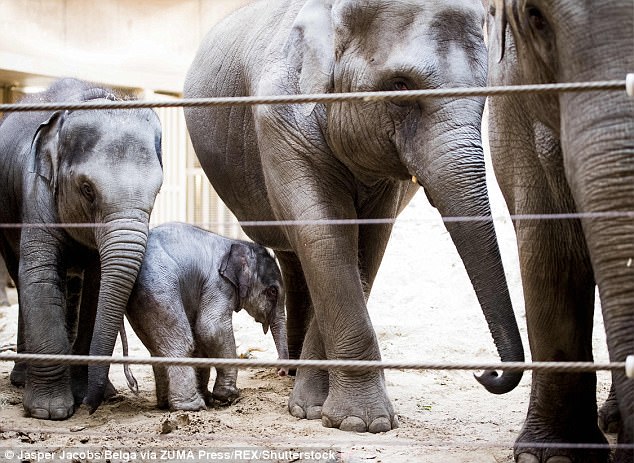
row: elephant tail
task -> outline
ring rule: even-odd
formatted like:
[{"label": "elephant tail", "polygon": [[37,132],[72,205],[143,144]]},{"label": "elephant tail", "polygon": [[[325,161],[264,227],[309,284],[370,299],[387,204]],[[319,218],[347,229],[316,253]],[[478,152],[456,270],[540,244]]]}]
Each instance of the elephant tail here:
[{"label": "elephant tail", "polygon": [[[135,394],[138,395],[139,392],[138,387],[138,383],[131,371],[129,364],[123,364],[124,372],[129,389]],[[124,322],[122,321],[119,332],[121,340],[123,353],[124,357],[128,356],[128,346],[127,335],[125,329]]]}]

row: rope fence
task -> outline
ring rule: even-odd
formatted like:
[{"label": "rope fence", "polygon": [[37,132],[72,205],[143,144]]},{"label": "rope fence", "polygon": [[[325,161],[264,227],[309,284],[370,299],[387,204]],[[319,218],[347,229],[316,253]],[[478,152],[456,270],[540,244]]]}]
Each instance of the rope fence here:
[{"label": "rope fence", "polygon": [[634,355],[629,356],[625,362],[611,362],[605,363],[583,362],[495,362],[488,363],[468,362],[463,363],[354,360],[262,360],[231,358],[191,358],[157,357],[144,358],[138,357],[115,356],[62,355],[14,353],[0,353],[0,361],[11,361],[44,364],[90,365],[121,364],[204,367],[231,368],[296,368],[341,369],[349,371],[369,371],[389,369],[408,370],[491,370],[512,371],[535,370],[554,372],[575,372],[620,371],[627,369],[629,377],[634,378]]},{"label": "rope fence", "polygon": [[[439,217],[444,223],[461,222],[505,222],[510,219],[512,221],[565,220],[596,219],[634,218],[634,211],[608,211],[602,212],[547,213],[543,214],[519,214],[500,216],[487,215],[483,216],[451,216]],[[370,225],[395,224],[398,218],[376,218],[374,219],[326,219],[304,220],[278,220],[240,221],[236,222],[243,228],[256,227],[286,226],[353,225]],[[29,228],[66,228],[70,229],[93,228],[107,228],[115,226],[107,223],[0,223],[0,229]],[[217,221],[213,222],[200,222],[191,224],[206,228],[229,225],[227,221]],[[436,217],[427,219],[416,219],[427,221],[437,221]],[[125,223],[125,220],[119,220],[117,224]]]},{"label": "rope fence", "polygon": [[[570,92],[625,91],[634,98],[634,74],[628,74],[626,79],[591,82],[424,90],[263,96],[186,99],[177,99],[169,101],[149,101],[131,100],[72,103],[32,103],[0,104],[0,112],[56,111],[61,110],[113,110],[118,109],[218,107],[316,103],[327,104],[348,102],[357,103],[388,101],[413,101],[425,98],[455,98],[488,97],[534,94],[549,94]],[[14,350],[15,345],[5,345],[0,347],[0,361],[10,361],[43,364],[91,365],[118,364],[235,368],[298,368],[341,369],[359,371],[394,369],[401,370],[473,370],[574,372],[625,371],[629,378],[634,378],[634,355],[630,355],[624,362],[595,363],[591,362],[466,362],[462,363],[341,360],[275,360],[150,357],[152,358],[8,353],[7,350]],[[244,228],[264,226],[355,225],[394,224],[396,218],[371,219],[298,220],[286,221],[243,221],[238,224]],[[517,215],[511,215],[510,220],[564,220],[634,218],[634,211],[616,211]],[[550,443],[531,443],[485,442],[486,447],[520,447],[601,450],[634,449],[634,444]],[[50,228],[66,228],[107,227],[107,224],[65,223],[2,223],[0,229],[45,227]],[[0,425],[0,432],[32,433],[81,434],[60,427],[22,430]],[[461,217],[442,217],[443,222],[484,222],[508,220],[509,216],[465,216]],[[133,432],[97,433],[89,431],[90,437],[143,437],[144,433]],[[217,439],[216,435],[197,434],[193,436],[167,434],[160,437],[184,440]],[[446,441],[426,444],[394,441],[398,445],[432,448],[446,448]],[[465,442],[452,442],[452,447],[482,447],[483,443]],[[350,440],[329,439],[329,444],[350,445]],[[258,445],[269,442],[260,436],[257,440]],[[255,438],[244,437],[245,442],[256,442]],[[157,438],[156,434],[146,433],[148,438]],[[309,440],[309,445],[315,445],[315,440]],[[218,225],[221,223],[207,223],[203,225]]]},{"label": "rope fence", "polygon": [[448,98],[534,94],[547,94],[577,92],[610,91],[630,91],[630,75],[626,79],[589,82],[505,86],[453,88],[399,91],[359,92],[288,95],[177,99],[170,101],[150,101],[136,100],[69,103],[32,103],[0,104],[0,112],[56,111],[61,110],[98,110],[155,108],[245,106],[283,104],[397,101],[412,101],[424,98]]}]

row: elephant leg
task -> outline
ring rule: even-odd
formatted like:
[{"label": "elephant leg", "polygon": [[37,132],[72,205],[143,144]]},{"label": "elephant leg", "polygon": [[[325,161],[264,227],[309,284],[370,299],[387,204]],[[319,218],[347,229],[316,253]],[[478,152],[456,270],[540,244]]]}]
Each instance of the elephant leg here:
[{"label": "elephant leg", "polygon": [[[24,362],[16,362],[10,374],[10,382],[15,386],[20,387],[24,387],[26,382],[26,377],[28,364]],[[25,353],[25,332],[23,311],[18,308],[18,321],[17,344],[16,353]]]},{"label": "elephant leg", "polygon": [[[168,388],[168,400],[170,410],[199,411],[206,409],[205,401],[199,392],[197,385],[196,371],[193,367],[183,366],[169,366],[165,368],[169,385]],[[177,357],[187,357],[186,352],[181,355],[174,355]]]},{"label": "elephant leg", "polygon": [[[520,258],[524,290],[528,331],[533,361],[592,361],[592,338],[594,303],[594,278],[580,225],[577,221],[532,221],[517,225]],[[539,371],[533,372],[531,393],[526,421],[516,443],[515,454],[519,462],[547,461],[556,456],[569,459],[560,461],[599,462],[607,461],[608,451],[547,448],[530,447],[532,442],[543,444],[572,443],[607,443],[597,425],[596,386],[596,373],[555,373]]]},{"label": "elephant leg", "polygon": [[[67,322],[72,328],[76,326],[74,336],[69,332],[69,337],[73,336],[72,351],[74,355],[89,355],[95,322],[99,294],[100,274],[99,261],[94,261],[84,270],[82,282],[77,281],[78,273],[69,274],[66,290],[70,298],[67,302]],[[76,405],[82,404],[87,392],[88,378],[88,365],[71,365],[72,387]],[[77,287],[78,283],[82,286]]]},{"label": "elephant leg", "polygon": [[[210,376],[210,368],[200,367],[196,368],[196,372],[198,391],[202,395],[206,405],[211,406],[213,402],[213,397],[211,393],[208,389]],[[200,355],[196,355],[196,357],[200,357]]]},{"label": "elephant leg", "polygon": [[[295,384],[288,402],[289,411],[294,417],[305,419],[321,419],[322,415],[322,407],[328,396],[329,386],[328,370],[301,368],[297,370]],[[305,339],[304,348],[301,355],[301,359],[322,360],[326,358],[326,354],[323,347],[323,342],[320,337],[318,325],[314,318],[308,328]]]},{"label": "elephant leg", "polygon": [[622,425],[622,421],[617,398],[614,379],[613,377],[612,383],[608,397],[599,410],[599,427],[604,433],[611,434],[617,434],[620,432]]},{"label": "elephant leg", "polygon": [[[276,252],[279,261],[284,282],[286,301],[287,325],[287,333],[289,356],[290,359],[299,359],[309,323],[312,313],[312,308],[310,296],[302,270],[301,265],[296,255],[290,252]],[[293,369],[289,372],[294,375],[296,370]]]},{"label": "elephant leg", "polygon": [[66,305],[67,309],[66,320],[66,325],[71,345],[74,344],[77,334],[79,323],[79,316],[81,305],[81,301],[83,282],[83,271],[78,269],[68,270],[66,278]]},{"label": "elephant leg", "polygon": [[169,409],[168,391],[168,378],[166,368],[165,366],[157,365],[153,365],[153,370],[155,381],[155,386],[157,401],[157,407],[160,409]]},{"label": "elephant leg", "polygon": [[[21,255],[35,257],[20,260],[19,280],[22,321],[26,353],[58,354],[66,355],[71,351],[65,325],[65,303],[60,274],[63,273],[60,267],[61,258],[59,249],[47,237],[37,236],[45,233],[40,230],[32,231],[27,235],[23,235],[21,246]],[[29,364],[27,368],[23,402],[25,413],[33,418],[57,420],[66,419],[74,413],[74,402],[70,382],[69,368],[64,364],[50,365]]]},{"label": "elephant leg", "polygon": [[[212,292],[203,294],[195,328],[196,344],[198,349],[208,358],[233,358],[237,355],[231,315],[233,311],[231,307],[222,307],[215,301]],[[231,402],[239,396],[237,385],[238,368],[216,368],[216,376],[213,389],[211,393],[213,399],[222,402]]]}]

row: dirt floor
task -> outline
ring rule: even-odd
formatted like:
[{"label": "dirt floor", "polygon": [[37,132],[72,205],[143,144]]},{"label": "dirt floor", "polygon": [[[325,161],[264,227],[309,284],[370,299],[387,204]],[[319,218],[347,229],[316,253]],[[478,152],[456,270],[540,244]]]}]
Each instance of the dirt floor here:
[{"label": "dirt floor", "polygon": [[[23,452],[52,451],[52,458],[80,461],[285,461],[404,462],[512,462],[512,444],[524,420],[530,388],[530,374],[525,374],[518,388],[503,396],[490,395],[474,380],[471,372],[421,371],[386,371],[388,392],[400,417],[400,428],[383,434],[347,433],[322,427],[320,421],[299,420],[289,415],[286,404],[294,379],[277,377],[271,369],[242,370],[238,378],[241,396],[234,404],[194,413],[169,413],[157,409],[151,367],[132,366],[141,387],[138,397],[127,389],[121,365],[112,367],[110,378],[121,394],[90,416],[81,408],[69,421],[49,422],[22,417],[22,391],[9,384],[10,363],[0,361],[0,461],[37,460],[39,456]],[[463,267],[436,211],[428,205],[424,195],[419,193],[397,223],[369,303],[369,309],[385,360],[466,362],[471,361],[498,361],[492,341]],[[529,357],[514,236],[509,220],[501,219],[496,224],[518,321]],[[241,312],[234,319],[239,354],[270,360],[276,357],[272,338],[262,334],[261,327]],[[17,311],[16,306],[0,309],[0,346],[15,342]],[[608,361],[600,313],[596,313],[595,360]],[[493,215],[503,217],[506,213],[496,186],[492,184]],[[599,372],[598,399],[602,403],[609,389],[609,373]],[[128,327],[133,357],[149,355]]]}]

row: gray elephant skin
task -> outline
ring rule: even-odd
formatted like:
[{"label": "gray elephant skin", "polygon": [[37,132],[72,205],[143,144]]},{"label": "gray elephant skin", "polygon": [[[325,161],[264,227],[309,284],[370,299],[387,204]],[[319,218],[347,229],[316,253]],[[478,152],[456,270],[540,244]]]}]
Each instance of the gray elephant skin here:
[{"label": "gray elephant skin", "polygon": [[[593,361],[591,342],[595,284],[599,288],[610,361],[621,362],[634,352],[634,287],[632,259],[634,252],[634,222],[630,213],[634,210],[634,100],[622,92],[593,92],[491,97],[490,102],[490,146],[496,175],[511,214],[585,214],[577,220],[515,220],[531,352],[533,361]],[[632,0],[545,1],[499,0],[491,3],[488,22],[490,42],[489,75],[491,85],[612,80],[623,80],[634,68],[634,20]],[[597,424],[596,375],[591,373],[554,373],[534,371],[527,418],[516,443],[515,456],[521,462],[545,462],[558,455],[557,461],[607,462],[609,450],[535,448],[531,443],[607,443]],[[602,417],[619,430],[618,444],[634,444],[634,382],[626,378],[623,370],[613,373],[613,394]],[[616,450],[615,462],[633,462],[634,450],[625,448]]]},{"label": "gray elephant skin", "polygon": [[8,272],[8,270],[4,261],[0,254],[0,306],[9,306],[10,304],[8,296],[6,291],[7,287],[13,286],[13,282]]},{"label": "gray elephant skin", "polygon": [[[232,321],[232,314],[243,309],[261,325],[265,334],[271,329],[279,359],[288,359],[283,283],[280,271],[272,255],[262,246],[244,241],[233,240],[187,224],[169,223],[151,229],[145,256],[129,302],[126,315],[135,332],[154,357],[188,357],[233,358],[237,357]],[[227,402],[238,397],[237,368],[218,368],[212,393],[207,388],[211,369],[180,366],[155,366],[154,370],[158,407],[174,410],[201,410],[214,399]],[[285,369],[278,369],[278,374],[285,375]]]},{"label": "gray elephant skin", "polygon": [[[484,98],[467,98],[393,102],[373,102],[186,109],[186,121],[200,164],[223,200],[241,221],[291,221],[278,226],[245,228],[251,239],[274,250],[280,263],[286,290],[289,354],[293,358],[315,359],[379,360],[381,356],[366,304],[396,217],[419,188],[412,180],[414,176],[442,216],[482,217],[490,214],[480,129]],[[307,1],[267,1],[250,4],[214,27],[204,40],[187,75],[184,92],[187,98],[436,88],[485,85],[486,77],[486,51],[483,38],[484,10],[480,0],[410,1],[311,0]],[[355,431],[385,432],[398,425],[382,373],[299,369],[289,403],[289,412],[296,417],[322,420],[323,426]],[[447,228],[463,260],[503,361],[520,361],[525,358],[491,221],[447,221]],[[492,392],[504,393],[519,383],[521,372],[487,372],[478,379]],[[324,221],[359,219],[367,223],[330,224]]]},{"label": "gray elephant skin", "polygon": [[[0,232],[0,250],[18,290],[19,306],[18,351],[27,353],[111,355],[128,300],[145,252],[149,217],[162,181],[161,152],[161,127],[157,115],[151,110],[78,111],[9,113],[0,124],[0,194],[4,204],[0,211],[0,223],[24,223],[22,228],[3,228]],[[109,366],[69,367],[62,365],[28,365],[25,372],[20,369],[25,364],[18,364],[11,375],[14,382],[25,382],[23,404],[27,415],[44,419],[65,419],[73,414],[75,405],[84,401],[93,412],[102,401],[108,378]],[[31,96],[25,102],[58,102],[109,101],[114,98],[110,91],[72,78],[55,82],[46,92]]]}]

